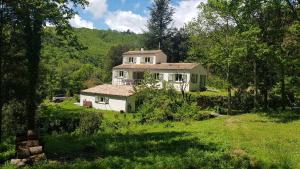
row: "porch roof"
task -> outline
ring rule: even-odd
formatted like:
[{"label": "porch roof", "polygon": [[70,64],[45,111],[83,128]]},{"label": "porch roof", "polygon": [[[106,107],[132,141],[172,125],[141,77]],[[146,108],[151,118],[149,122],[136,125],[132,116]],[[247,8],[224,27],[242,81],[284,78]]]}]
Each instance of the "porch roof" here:
[{"label": "porch roof", "polygon": [[94,87],[83,90],[80,92],[83,93],[100,94],[105,95],[122,96],[130,96],[134,94],[133,89],[133,87],[129,85],[118,85],[106,84],[102,84],[104,85],[99,85]]},{"label": "porch roof", "polygon": [[200,64],[197,63],[162,63],[158,64],[122,64],[114,67],[114,69],[141,69],[148,70],[146,69],[153,70],[189,70],[194,68]]}]

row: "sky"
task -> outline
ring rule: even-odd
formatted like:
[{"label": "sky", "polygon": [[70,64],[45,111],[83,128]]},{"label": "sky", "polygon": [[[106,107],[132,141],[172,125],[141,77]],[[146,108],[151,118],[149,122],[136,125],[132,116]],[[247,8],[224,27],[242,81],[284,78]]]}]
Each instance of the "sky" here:
[{"label": "sky", "polygon": [[[81,8],[77,8],[78,13],[70,20],[70,24],[74,27],[83,27],[93,29],[110,29],[120,31],[125,31],[129,30],[136,33],[142,33],[145,31],[147,31],[146,24],[149,17],[149,12],[148,7],[150,7],[154,0],[89,0],[89,5],[83,9]],[[202,2],[206,2],[206,0],[171,0],[171,5],[174,9],[173,22],[173,26],[178,28],[182,27],[186,23],[190,21],[197,16],[198,11],[197,6]]]}]

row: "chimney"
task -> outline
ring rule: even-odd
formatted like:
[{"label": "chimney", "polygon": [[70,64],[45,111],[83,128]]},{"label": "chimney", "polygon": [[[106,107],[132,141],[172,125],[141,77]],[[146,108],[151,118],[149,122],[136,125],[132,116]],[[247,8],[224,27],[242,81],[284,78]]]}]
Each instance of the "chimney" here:
[{"label": "chimney", "polygon": [[141,51],[144,51],[144,48],[141,48]]}]

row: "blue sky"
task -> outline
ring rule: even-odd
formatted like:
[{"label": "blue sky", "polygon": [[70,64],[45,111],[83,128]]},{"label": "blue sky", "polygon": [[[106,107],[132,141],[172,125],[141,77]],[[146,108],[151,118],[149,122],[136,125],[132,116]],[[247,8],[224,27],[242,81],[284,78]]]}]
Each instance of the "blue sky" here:
[{"label": "blue sky", "polygon": [[[148,18],[149,18],[149,13],[148,6],[149,8],[154,0],[89,0],[89,6],[84,9],[78,8],[78,15],[75,15],[74,18],[69,21],[73,27],[84,27],[94,29],[110,29],[114,30],[123,31],[130,30],[136,33],[141,33],[147,29],[145,26]],[[205,2],[207,0],[171,0],[171,6],[175,9],[175,13],[173,17],[173,26],[178,28],[183,26],[186,23],[190,21],[197,16],[198,11],[197,7],[201,2]]]}]

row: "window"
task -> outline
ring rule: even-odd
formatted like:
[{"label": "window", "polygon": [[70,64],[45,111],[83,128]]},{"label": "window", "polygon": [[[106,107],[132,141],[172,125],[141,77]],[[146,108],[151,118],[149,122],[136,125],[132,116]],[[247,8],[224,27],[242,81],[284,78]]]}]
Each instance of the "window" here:
[{"label": "window", "polygon": [[109,104],[109,98],[101,96],[96,96],[95,102],[98,103],[105,104]]},{"label": "window", "polygon": [[176,73],[178,74],[169,74],[168,80],[171,82],[173,81],[178,82],[187,82],[187,75],[185,74],[180,74]]},{"label": "window", "polygon": [[129,63],[134,63],[134,58],[133,57],[129,57],[128,59]]},{"label": "window", "polygon": [[158,73],[154,73],[154,79],[157,80],[163,80],[163,74]]},{"label": "window", "polygon": [[197,83],[198,81],[198,74],[192,74],[191,77],[191,82],[193,83]]},{"label": "window", "polygon": [[151,62],[151,58],[149,57],[145,57],[145,63],[150,63]]},{"label": "window", "polygon": [[175,80],[176,82],[180,82],[184,80],[183,79],[182,74],[175,74]]},{"label": "window", "polygon": [[119,71],[119,77],[124,77],[124,71]]}]

